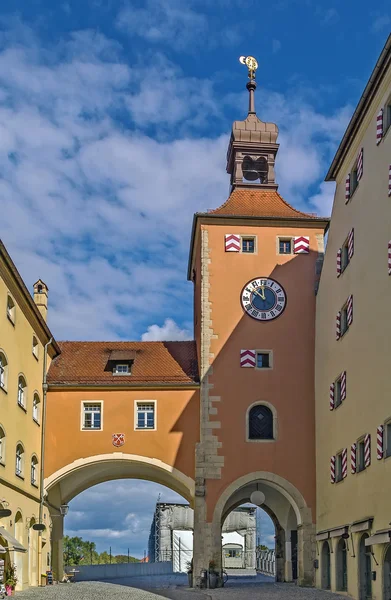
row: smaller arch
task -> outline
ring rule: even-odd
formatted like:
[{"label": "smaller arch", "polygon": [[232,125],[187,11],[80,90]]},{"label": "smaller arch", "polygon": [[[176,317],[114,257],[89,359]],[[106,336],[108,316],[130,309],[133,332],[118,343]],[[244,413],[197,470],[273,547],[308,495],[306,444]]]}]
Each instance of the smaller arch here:
[{"label": "smaller arch", "polygon": [[25,450],[23,445],[22,442],[18,442],[16,445],[15,460],[16,458],[15,465],[15,471],[16,475],[22,478],[24,478],[24,470],[25,454]]},{"label": "smaller arch", "polygon": [[7,356],[5,352],[1,347],[0,349],[0,388],[4,390],[5,391],[7,391],[8,373],[8,361]]},{"label": "smaller arch", "polygon": [[6,465],[5,464],[6,458],[6,432],[4,427],[0,424],[0,464]]},{"label": "smaller arch", "polygon": [[40,423],[41,402],[39,394],[37,390],[35,390],[33,395],[32,416],[33,420],[38,424]]},{"label": "smaller arch", "polygon": [[248,407],[246,414],[246,441],[253,442],[269,442],[277,440],[277,411],[273,405],[264,401],[257,401]]},{"label": "smaller arch", "polygon": [[31,484],[34,486],[38,486],[38,462],[39,464],[38,458],[36,454],[33,454],[31,458],[30,465],[30,472]]},{"label": "smaller arch", "polygon": [[18,383],[17,402],[19,406],[25,410],[26,410],[27,406],[27,380],[24,374],[23,373],[19,373],[18,378]]}]

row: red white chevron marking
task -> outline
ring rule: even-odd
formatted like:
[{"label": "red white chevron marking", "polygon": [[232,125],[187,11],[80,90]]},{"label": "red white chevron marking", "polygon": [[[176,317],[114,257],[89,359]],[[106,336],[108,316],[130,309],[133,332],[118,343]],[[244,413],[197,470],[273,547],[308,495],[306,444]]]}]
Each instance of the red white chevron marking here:
[{"label": "red white chevron marking", "polygon": [[256,354],[255,350],[242,349],[240,355],[240,366],[243,367],[255,367],[256,359]]},{"label": "red white chevron marking", "polygon": [[345,204],[349,201],[350,197],[350,174],[349,174],[346,179],[345,186]]},{"label": "red white chevron marking", "polygon": [[388,243],[388,274],[391,275],[391,239]]},{"label": "red white chevron marking", "polygon": [[347,306],[347,324],[349,327],[352,323],[353,319],[353,297],[351,294],[348,299]]},{"label": "red white chevron marking", "polygon": [[294,238],[294,252],[295,254],[302,253],[309,253],[309,237],[305,236],[299,236]]},{"label": "red white chevron marking", "polygon": [[225,237],[225,251],[228,252],[239,252],[241,246],[240,241],[240,237],[239,235],[231,234],[226,234]]},{"label": "red white chevron marking", "polygon": [[384,427],[385,426],[381,425],[377,427],[377,459],[380,460],[383,458],[384,450]]},{"label": "red white chevron marking", "polygon": [[341,273],[342,269],[341,262],[342,250],[340,247],[337,252],[337,276],[339,277]]},{"label": "red white chevron marking", "polygon": [[350,261],[354,253],[354,228],[352,228],[349,233],[348,238],[348,257]]},{"label": "red white chevron marking", "polygon": [[364,440],[364,455],[365,467],[369,466],[371,462],[371,436],[370,434],[366,434]]},{"label": "red white chevron marking", "polygon": [[383,109],[380,109],[379,113],[377,114],[376,131],[376,142],[378,145],[381,141],[383,136]]},{"label": "red white chevron marking", "polygon": [[338,312],[336,316],[336,339],[339,340],[341,336],[341,312]]},{"label": "red white chevron marking", "polygon": [[345,448],[342,452],[342,478],[345,478],[347,475],[347,449]]},{"label": "red white chevron marking", "polygon": [[330,459],[330,479],[331,483],[335,483],[335,467],[336,457],[334,456],[333,455]]},{"label": "red white chevron marking", "polygon": [[388,191],[388,195],[391,196],[391,165],[389,165],[389,178]]},{"label": "red white chevron marking", "polygon": [[353,443],[351,446],[351,473],[354,474],[356,473],[356,443]]},{"label": "red white chevron marking", "polygon": [[346,398],[346,371],[344,371],[341,376],[341,401],[344,401]]},{"label": "red white chevron marking", "polygon": [[335,406],[334,394],[335,384],[336,383],[332,383],[330,386],[329,401],[329,406],[330,410],[333,410]]}]

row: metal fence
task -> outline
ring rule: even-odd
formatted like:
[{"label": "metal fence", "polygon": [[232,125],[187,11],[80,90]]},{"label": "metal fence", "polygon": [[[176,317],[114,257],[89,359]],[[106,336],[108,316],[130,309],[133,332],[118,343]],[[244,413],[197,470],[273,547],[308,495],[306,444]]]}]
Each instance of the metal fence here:
[{"label": "metal fence", "polygon": [[257,552],[256,560],[257,566],[257,571],[263,574],[275,576],[276,572],[276,558],[274,550],[262,550]]}]

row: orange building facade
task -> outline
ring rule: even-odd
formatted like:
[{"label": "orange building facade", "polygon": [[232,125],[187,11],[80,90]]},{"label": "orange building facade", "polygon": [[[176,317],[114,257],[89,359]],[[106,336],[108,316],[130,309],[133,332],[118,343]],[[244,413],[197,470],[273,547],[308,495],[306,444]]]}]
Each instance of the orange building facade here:
[{"label": "orange building facade", "polygon": [[[194,215],[188,274],[194,285],[194,342],[60,342],[61,354],[51,365],[48,380],[45,479],[47,501],[53,515],[81,491],[102,481],[125,477],[144,478],[167,485],[184,496],[194,508],[194,584],[199,585],[201,572],[213,560],[221,570],[221,526],[230,511],[260,492],[263,500],[262,507],[272,517],[276,530],[277,580],[314,584],[315,536],[315,422],[314,385],[315,297],[323,259],[324,235],[329,220],[295,210],[278,193],[273,169],[277,152],[278,126],[258,120],[254,108],[255,83],[252,77],[247,85],[250,97],[248,118],[234,123],[228,151],[227,170],[231,177],[231,193],[226,203],[216,210]],[[53,567],[58,577],[62,574],[62,519],[53,519]]]}]

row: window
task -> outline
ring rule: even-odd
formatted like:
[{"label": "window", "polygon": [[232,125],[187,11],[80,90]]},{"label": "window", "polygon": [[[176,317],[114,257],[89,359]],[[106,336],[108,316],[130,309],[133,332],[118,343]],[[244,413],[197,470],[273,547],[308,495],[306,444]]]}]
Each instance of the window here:
[{"label": "window", "polygon": [[23,477],[24,463],[24,450],[22,445],[18,444],[16,448],[16,459],[15,472],[17,476],[22,477]]},{"label": "window", "polygon": [[292,238],[279,238],[279,248],[278,253],[281,254],[292,254]]},{"label": "window", "polygon": [[38,340],[36,336],[34,335],[33,334],[32,345],[32,352],[35,358],[38,359],[38,355],[39,349]]},{"label": "window", "polygon": [[357,442],[357,451],[356,449],[357,454],[356,458],[357,468],[357,472],[359,472],[365,469],[366,468],[365,461],[365,442],[364,438]]},{"label": "window", "polygon": [[8,363],[4,353],[0,351],[0,388],[6,391],[7,387],[8,364]]},{"label": "window", "polygon": [[391,420],[387,422],[386,422],[384,426],[384,437],[385,451],[385,455],[386,457],[391,456]]},{"label": "window", "polygon": [[347,305],[346,305],[342,308],[341,313],[341,338],[346,332],[348,328],[348,312]]},{"label": "window", "polygon": [[5,452],[6,438],[4,430],[0,425],[0,464],[5,464]]},{"label": "window", "polygon": [[31,484],[35,486],[37,486],[38,476],[38,460],[36,456],[33,456],[31,460]]},{"label": "window", "polygon": [[90,430],[101,430],[101,421],[102,403],[91,403],[83,402],[83,421],[82,428]]},{"label": "window", "polygon": [[254,253],[255,251],[255,238],[253,237],[243,237],[241,238],[242,246],[242,252],[245,253]]},{"label": "window", "polygon": [[340,453],[336,455],[335,475],[335,481],[338,482],[342,480],[343,479],[342,462],[342,453]]},{"label": "window", "polygon": [[350,261],[349,256],[348,243],[348,239],[346,239],[344,245],[342,246],[341,261],[341,272],[343,272],[348,265]]},{"label": "window", "polygon": [[26,381],[24,377],[23,376],[19,376],[18,383],[18,392],[17,401],[19,406],[25,410],[26,410],[26,406],[27,386]]},{"label": "window", "polygon": [[342,402],[342,379],[340,376],[340,378],[336,380],[334,388],[334,406],[335,408],[339,406]]},{"label": "window", "polygon": [[261,439],[270,440],[274,439],[273,424],[273,414],[270,408],[264,405],[255,405],[249,410],[248,435],[248,440],[259,440]]},{"label": "window", "polygon": [[358,186],[358,170],[357,163],[356,163],[350,175],[350,197],[351,197]]},{"label": "window", "polygon": [[136,430],[137,429],[155,429],[155,402],[145,403],[137,402]]},{"label": "window", "polygon": [[272,360],[271,351],[257,351],[256,356],[256,367],[260,369],[268,369],[272,367]]},{"label": "window", "polygon": [[130,369],[128,364],[116,364],[114,368],[113,373],[119,375],[123,375],[130,374]]},{"label": "window", "polygon": [[10,320],[12,324],[15,324],[15,304],[13,300],[9,294],[7,297],[7,316],[9,320]]},{"label": "window", "polygon": [[35,422],[39,423],[40,419],[40,400],[39,395],[35,392],[33,399],[33,408],[32,415]]},{"label": "window", "polygon": [[383,117],[383,121],[384,125],[383,130],[383,135],[384,135],[391,125],[391,97],[390,97],[387,102],[384,108]]},{"label": "window", "polygon": [[242,553],[241,549],[227,549],[226,552],[226,557],[229,558],[240,558]]}]

